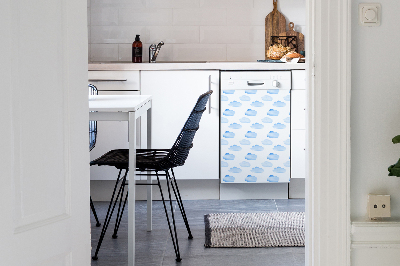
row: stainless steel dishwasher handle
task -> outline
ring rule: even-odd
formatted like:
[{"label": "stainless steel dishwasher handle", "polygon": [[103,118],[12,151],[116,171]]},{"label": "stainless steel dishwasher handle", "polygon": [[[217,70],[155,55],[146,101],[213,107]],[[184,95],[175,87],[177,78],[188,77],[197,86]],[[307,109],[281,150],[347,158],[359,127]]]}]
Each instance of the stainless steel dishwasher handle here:
[{"label": "stainless steel dishwasher handle", "polygon": [[[211,114],[211,95],[210,95],[208,100],[209,102],[209,114]],[[211,91],[211,75],[209,75],[209,90],[207,91]]]},{"label": "stainless steel dishwasher handle", "polygon": [[253,82],[247,81],[247,85],[250,86],[260,86],[264,85],[264,82]]}]

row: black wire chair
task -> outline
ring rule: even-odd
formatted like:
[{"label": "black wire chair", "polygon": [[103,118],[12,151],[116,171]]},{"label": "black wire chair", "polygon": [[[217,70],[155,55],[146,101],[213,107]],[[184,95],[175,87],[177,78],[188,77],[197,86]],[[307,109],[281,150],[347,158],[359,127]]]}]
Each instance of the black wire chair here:
[{"label": "black wire chair", "polygon": [[[97,121],[89,121],[89,151],[91,151],[95,146],[97,138]],[[91,209],[96,221],[96,227],[100,227],[101,225],[98,218],[91,196],[90,197],[90,205]],[[96,87],[96,86],[93,85],[88,83],[89,95],[98,95],[98,91]]]},{"label": "black wire chair", "polygon": [[[176,257],[176,261],[181,261],[172,202],[171,189],[172,188],[187,230],[189,239],[193,238],[186,215],[181,197],[175,177],[173,168],[184,165],[190,150],[193,146],[193,140],[196,132],[199,128],[199,123],[203,113],[206,109],[206,104],[213,91],[210,91],[201,95],[198,99],[186,122],[171,149],[136,149],[136,171],[147,172],[139,175],[155,175],[157,178],[157,184],[159,188]],[[114,231],[112,238],[118,238],[117,234],[129,193],[125,192],[125,199],[123,199],[124,195],[124,189],[127,184],[126,176],[127,177],[129,161],[129,149],[112,150],[91,162],[91,165],[104,165],[113,166],[120,170],[116,181],[99,241],[94,255],[91,259],[97,260],[99,251],[114,210],[119,199],[117,216]],[[165,176],[168,190],[168,197],[170,204],[170,214],[168,212],[160,181],[160,176]],[[119,189],[115,198],[115,193],[119,184]],[[122,170],[126,171],[121,178]],[[171,227],[170,215],[173,221]],[[163,174],[158,172],[166,172]]]}]

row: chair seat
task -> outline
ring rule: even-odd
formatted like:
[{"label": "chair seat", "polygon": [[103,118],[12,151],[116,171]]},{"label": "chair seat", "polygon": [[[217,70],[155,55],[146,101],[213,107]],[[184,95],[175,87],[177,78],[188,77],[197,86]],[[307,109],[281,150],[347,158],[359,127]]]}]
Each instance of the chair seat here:
[{"label": "chair seat", "polygon": [[[147,170],[162,171],[167,169],[164,169],[166,164],[160,163],[166,159],[166,157],[170,151],[170,149],[136,149],[136,170],[141,171],[149,171]],[[90,162],[90,165],[104,165],[113,166],[119,169],[128,169],[129,163],[129,149],[115,149],[117,150],[112,150],[106,153],[100,157]]]}]

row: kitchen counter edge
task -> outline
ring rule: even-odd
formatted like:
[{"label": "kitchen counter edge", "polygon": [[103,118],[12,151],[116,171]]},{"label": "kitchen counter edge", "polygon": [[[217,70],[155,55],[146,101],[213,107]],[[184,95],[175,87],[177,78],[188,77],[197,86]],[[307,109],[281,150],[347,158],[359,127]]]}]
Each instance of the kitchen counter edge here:
[{"label": "kitchen counter edge", "polygon": [[298,63],[294,64],[286,63],[273,63],[251,62],[208,62],[206,63],[88,63],[88,71],[126,71],[145,70],[149,71],[166,70],[302,70],[306,69],[306,63]]}]

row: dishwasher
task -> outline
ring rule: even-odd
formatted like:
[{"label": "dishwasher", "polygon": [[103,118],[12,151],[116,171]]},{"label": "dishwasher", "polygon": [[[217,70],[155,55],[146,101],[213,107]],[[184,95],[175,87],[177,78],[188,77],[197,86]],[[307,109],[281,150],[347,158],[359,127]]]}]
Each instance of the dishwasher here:
[{"label": "dishwasher", "polygon": [[290,183],[290,109],[291,71],[221,71],[220,122],[220,183]]}]

